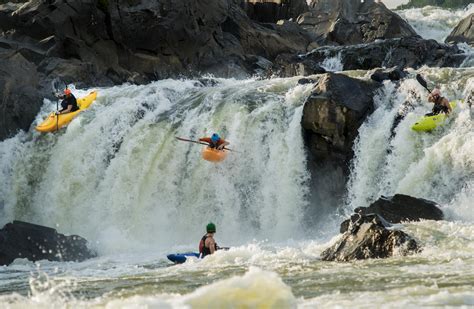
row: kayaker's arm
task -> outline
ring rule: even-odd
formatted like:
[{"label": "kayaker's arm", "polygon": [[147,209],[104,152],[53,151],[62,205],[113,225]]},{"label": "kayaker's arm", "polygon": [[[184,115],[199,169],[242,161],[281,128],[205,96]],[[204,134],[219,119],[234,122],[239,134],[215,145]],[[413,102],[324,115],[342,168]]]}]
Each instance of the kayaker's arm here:
[{"label": "kayaker's arm", "polygon": [[57,114],[62,114],[71,112],[73,106],[72,105],[68,105],[66,109],[62,110],[57,112]]},{"label": "kayaker's arm", "polygon": [[210,253],[213,254],[216,250],[216,244],[213,238],[212,237],[208,237],[206,240],[207,245],[206,248],[207,246],[210,250]]},{"label": "kayaker's arm", "polygon": [[445,105],[448,109],[448,114],[450,114],[452,112],[452,108],[448,99],[444,98],[443,101],[444,107]]},{"label": "kayaker's arm", "polygon": [[225,141],[217,147],[217,149],[222,150],[228,145],[230,145],[230,143],[226,141]]}]

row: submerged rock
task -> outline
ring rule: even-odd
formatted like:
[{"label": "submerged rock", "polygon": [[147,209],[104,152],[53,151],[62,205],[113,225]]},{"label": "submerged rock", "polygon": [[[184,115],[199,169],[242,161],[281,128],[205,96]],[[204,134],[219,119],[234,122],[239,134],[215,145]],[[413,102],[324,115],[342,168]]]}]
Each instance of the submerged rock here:
[{"label": "submerged rock", "polygon": [[462,20],[457,25],[446,39],[445,42],[453,44],[456,43],[460,43],[464,42],[474,47],[474,12]]},{"label": "submerged rock", "polygon": [[[431,220],[442,220],[444,216],[441,210],[435,202],[424,199],[412,197],[407,195],[397,194],[395,196],[389,197],[382,196],[368,207],[359,207],[355,209],[356,214],[361,215],[376,214],[381,216],[389,222],[392,223],[397,223],[410,221]],[[345,232],[350,224],[350,219],[343,222],[340,229],[341,233]]]},{"label": "submerged rock", "polygon": [[77,235],[66,236],[59,233],[54,229],[47,227],[20,221],[13,221],[13,223],[8,223],[0,231],[0,265],[9,265],[17,258],[25,258],[31,261],[45,260],[56,261],[82,261],[96,256],[96,254],[87,247],[87,240]]},{"label": "submerged rock", "polygon": [[416,241],[404,232],[399,230],[387,229],[388,225],[383,218],[376,214],[368,215],[354,215],[354,218],[349,225],[348,229],[334,245],[321,253],[321,258],[326,261],[347,261],[372,258],[385,258],[397,255],[406,255],[418,252],[420,248]]}]

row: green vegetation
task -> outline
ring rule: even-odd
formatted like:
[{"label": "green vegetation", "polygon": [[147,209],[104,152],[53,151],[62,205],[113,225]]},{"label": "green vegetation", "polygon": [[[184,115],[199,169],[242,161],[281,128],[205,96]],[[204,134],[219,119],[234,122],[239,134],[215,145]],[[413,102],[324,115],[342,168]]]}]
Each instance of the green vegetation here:
[{"label": "green vegetation", "polygon": [[467,6],[468,4],[473,3],[473,0],[410,0],[407,4],[399,6],[397,9],[404,9],[416,7],[421,7],[428,6],[428,5],[441,7],[446,8],[463,8]]}]

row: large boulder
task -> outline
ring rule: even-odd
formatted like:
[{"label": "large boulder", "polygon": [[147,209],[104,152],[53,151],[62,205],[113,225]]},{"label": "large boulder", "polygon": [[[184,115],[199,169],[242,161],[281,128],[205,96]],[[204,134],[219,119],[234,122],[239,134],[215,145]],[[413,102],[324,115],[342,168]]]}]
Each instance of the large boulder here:
[{"label": "large boulder", "polygon": [[54,229],[47,227],[19,221],[15,221],[7,224],[0,230],[0,265],[9,265],[17,258],[25,258],[31,261],[47,260],[54,261],[82,261],[96,256],[96,254],[87,247],[87,241],[82,237],[75,235],[67,236],[60,234]]},{"label": "large boulder", "polygon": [[308,167],[311,172],[311,198],[318,207],[308,211],[308,218],[318,218],[324,213],[329,214],[334,212],[334,205],[342,203],[349,172],[349,163],[353,155],[352,148],[360,126],[373,109],[373,93],[378,83],[351,78],[342,74],[327,73],[320,76],[311,94],[305,102],[301,122],[305,139],[305,144],[309,151],[308,156]]},{"label": "large boulder", "polygon": [[376,84],[370,81],[366,81],[352,78],[342,74],[328,73],[323,75],[314,88],[312,93],[308,98],[304,105],[302,121],[302,126],[308,139],[310,151],[320,159],[333,159],[337,158],[345,162],[352,157],[352,149],[353,143],[358,133],[358,129],[366,118],[373,110],[373,93],[377,86]]},{"label": "large boulder", "polygon": [[357,218],[350,225],[348,229],[335,244],[321,253],[321,258],[326,261],[347,261],[374,258],[386,258],[396,255],[406,255],[418,252],[420,248],[416,241],[411,237],[402,231],[386,228],[390,226],[383,218],[375,214],[369,215],[357,215]]},{"label": "large boulder", "polygon": [[413,28],[397,14],[386,8],[384,4],[369,0],[362,1],[358,0],[312,0],[310,11],[299,16],[297,21],[301,26],[317,35],[318,41],[325,44],[348,45],[371,42],[381,39],[408,37],[417,35]]},{"label": "large boulder", "polygon": [[[389,222],[392,223],[396,223],[412,221],[429,220],[442,220],[444,216],[442,211],[435,202],[424,199],[412,197],[407,195],[397,194],[396,195],[389,197],[382,196],[368,207],[359,207],[355,209],[355,213],[362,216],[370,214],[376,214],[381,216]],[[351,219],[348,219],[341,224],[341,233],[345,232],[350,224]]]},{"label": "large boulder", "polygon": [[462,20],[457,25],[446,39],[446,42],[451,44],[458,43],[462,43],[464,42],[474,47],[474,12]]}]

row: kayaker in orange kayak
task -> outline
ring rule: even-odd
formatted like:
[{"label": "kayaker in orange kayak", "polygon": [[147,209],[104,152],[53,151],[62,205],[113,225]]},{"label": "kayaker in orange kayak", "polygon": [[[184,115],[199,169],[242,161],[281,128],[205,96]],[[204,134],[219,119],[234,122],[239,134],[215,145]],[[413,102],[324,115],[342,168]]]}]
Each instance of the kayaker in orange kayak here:
[{"label": "kayaker in orange kayak", "polygon": [[56,112],[57,115],[61,114],[65,114],[71,112],[73,112],[79,110],[79,105],[78,107],[77,101],[75,97],[72,93],[71,90],[66,88],[64,91],[64,95],[60,97],[64,100],[61,103],[61,105],[62,109]]},{"label": "kayaker in orange kayak", "polygon": [[215,148],[219,150],[223,150],[225,146],[229,145],[230,143],[221,138],[220,137],[217,133],[214,133],[210,138],[208,137],[200,138],[199,141],[208,143],[210,148]]}]

